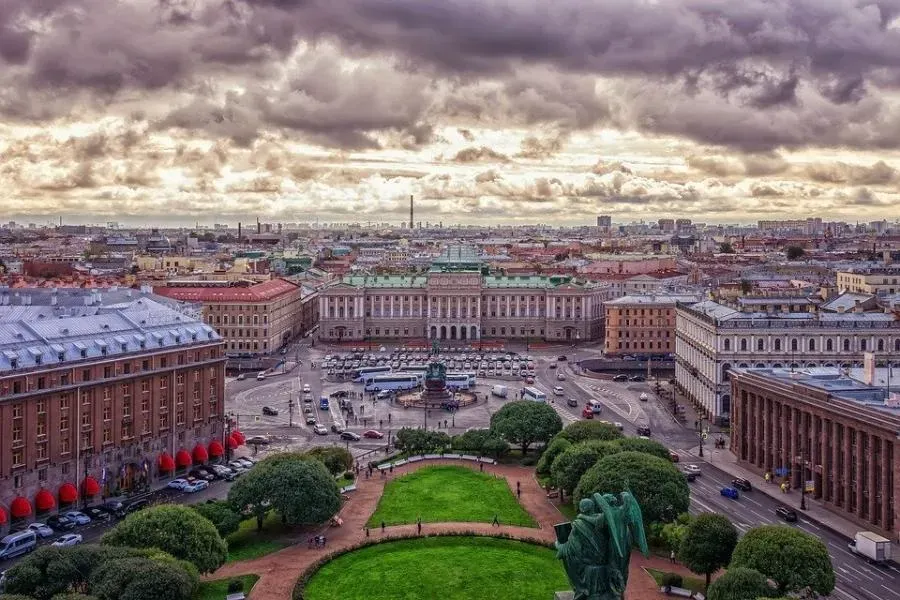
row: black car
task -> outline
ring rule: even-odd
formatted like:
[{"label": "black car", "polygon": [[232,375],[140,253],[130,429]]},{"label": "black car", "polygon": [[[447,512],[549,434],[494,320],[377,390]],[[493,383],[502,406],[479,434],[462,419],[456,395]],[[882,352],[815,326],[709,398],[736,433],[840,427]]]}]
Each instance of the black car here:
[{"label": "black car", "polygon": [[733,487],[746,492],[752,491],[752,486],[749,480],[742,478],[736,478],[731,481],[732,487]]},{"label": "black car", "polygon": [[211,481],[215,479],[215,476],[204,468],[198,468],[200,467],[190,470],[189,475],[198,479],[206,480],[207,481]]},{"label": "black car", "polygon": [[697,478],[698,475],[696,473],[681,471],[682,474],[688,482],[694,482]]},{"label": "black car", "polygon": [[558,362],[559,361],[567,361],[567,356],[565,355],[561,355],[557,357]]},{"label": "black car", "polygon": [[567,405],[571,407],[576,407],[578,406],[578,402],[577,400],[573,398],[569,398],[568,400],[567,398]]},{"label": "black car", "polygon": [[55,531],[65,531],[73,529],[76,525],[75,521],[63,515],[52,515],[46,519],[46,524]]},{"label": "black car", "polygon": [[627,382],[628,380],[628,376],[624,374],[618,374],[613,377],[613,381],[618,382]]},{"label": "black car", "polygon": [[348,441],[361,441],[361,436],[353,432],[345,431],[340,434],[340,439]]},{"label": "black car", "polygon": [[108,512],[98,507],[89,507],[80,511],[90,517],[92,521],[109,521],[111,518],[111,514]]},{"label": "black car", "polygon": [[637,435],[642,436],[650,437],[651,435],[651,431],[650,427],[646,426],[639,426],[636,428],[637,434]]},{"label": "black car", "polygon": [[777,516],[787,522],[791,522],[792,523],[798,521],[797,513],[793,510],[787,507],[782,506],[782,507],[777,508],[775,512]]},{"label": "black car", "polygon": [[140,499],[132,502],[128,504],[125,508],[125,513],[130,514],[141,510],[145,508],[149,507],[149,501],[145,499]]},{"label": "black car", "polygon": [[118,517],[122,517],[126,514],[125,511],[125,507],[123,503],[118,501],[111,500],[106,502],[98,507],[101,510],[108,513],[113,516]]},{"label": "black car", "polygon": [[645,380],[644,376],[640,375],[632,375],[628,380],[632,382],[644,382]]},{"label": "black car", "polygon": [[278,416],[279,412],[278,410],[267,406],[262,407],[262,414],[266,416]]},{"label": "black car", "polygon": [[251,445],[267,445],[270,443],[270,439],[265,436],[253,436],[246,439],[246,444]]}]

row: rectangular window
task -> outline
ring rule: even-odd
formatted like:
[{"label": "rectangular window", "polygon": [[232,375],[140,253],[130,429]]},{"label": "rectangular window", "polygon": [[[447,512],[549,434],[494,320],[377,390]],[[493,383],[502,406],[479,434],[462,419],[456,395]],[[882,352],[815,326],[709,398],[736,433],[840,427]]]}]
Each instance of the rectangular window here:
[{"label": "rectangular window", "polygon": [[[36,459],[40,461],[41,460],[47,460],[48,456],[47,442],[37,444],[36,449]],[[45,471],[47,469],[42,469]]]},{"label": "rectangular window", "polygon": [[[70,453],[70,441],[68,437],[64,437],[60,439],[59,448],[60,454],[66,454]],[[66,468],[69,466],[65,463],[62,467]]]},{"label": "rectangular window", "polygon": [[12,465],[14,468],[24,466],[24,453],[22,449],[17,449],[12,451]]}]

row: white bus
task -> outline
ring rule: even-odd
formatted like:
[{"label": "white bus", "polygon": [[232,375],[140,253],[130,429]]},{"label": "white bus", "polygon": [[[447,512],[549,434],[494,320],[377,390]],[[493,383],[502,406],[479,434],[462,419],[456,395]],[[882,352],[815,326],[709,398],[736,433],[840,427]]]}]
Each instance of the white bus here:
[{"label": "white bus", "polygon": [[535,388],[530,387],[526,387],[523,391],[523,400],[530,400],[542,402],[546,402],[547,398],[546,394]]},{"label": "white bus", "polygon": [[465,373],[448,373],[446,376],[446,384],[447,388],[453,388],[459,390],[466,390],[475,385],[475,379],[474,375]]},{"label": "white bus", "polygon": [[409,390],[417,388],[420,384],[420,380],[417,374],[408,374],[398,373],[385,375],[386,374],[377,375],[367,381],[364,388],[366,392],[392,390]]},{"label": "white bus", "polygon": [[384,365],[386,366],[374,367],[362,367],[355,370],[353,374],[353,381],[359,383],[368,383],[373,377],[390,373],[392,370],[390,366]]}]

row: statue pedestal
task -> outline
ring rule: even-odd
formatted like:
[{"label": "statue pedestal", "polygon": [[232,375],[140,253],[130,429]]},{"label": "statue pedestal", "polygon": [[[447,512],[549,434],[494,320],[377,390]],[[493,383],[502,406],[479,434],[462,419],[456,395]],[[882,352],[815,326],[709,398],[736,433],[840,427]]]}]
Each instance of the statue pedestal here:
[{"label": "statue pedestal", "polygon": [[566,591],[564,592],[556,592],[554,596],[554,600],[574,600],[574,592],[570,591]]}]

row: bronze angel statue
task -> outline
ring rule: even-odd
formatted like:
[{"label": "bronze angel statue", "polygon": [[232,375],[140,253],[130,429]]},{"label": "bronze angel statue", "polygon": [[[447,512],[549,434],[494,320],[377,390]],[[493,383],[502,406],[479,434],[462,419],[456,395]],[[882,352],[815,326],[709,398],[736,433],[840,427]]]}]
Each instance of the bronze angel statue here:
[{"label": "bronze angel statue", "polygon": [[626,491],[619,494],[595,494],[582,500],[579,504],[579,513],[574,522],[555,525],[557,556],[562,560],[569,580],[573,588],[575,600],[622,600],[627,582],[631,549],[635,544],[646,557],[648,551],[640,506],[630,492]]}]

